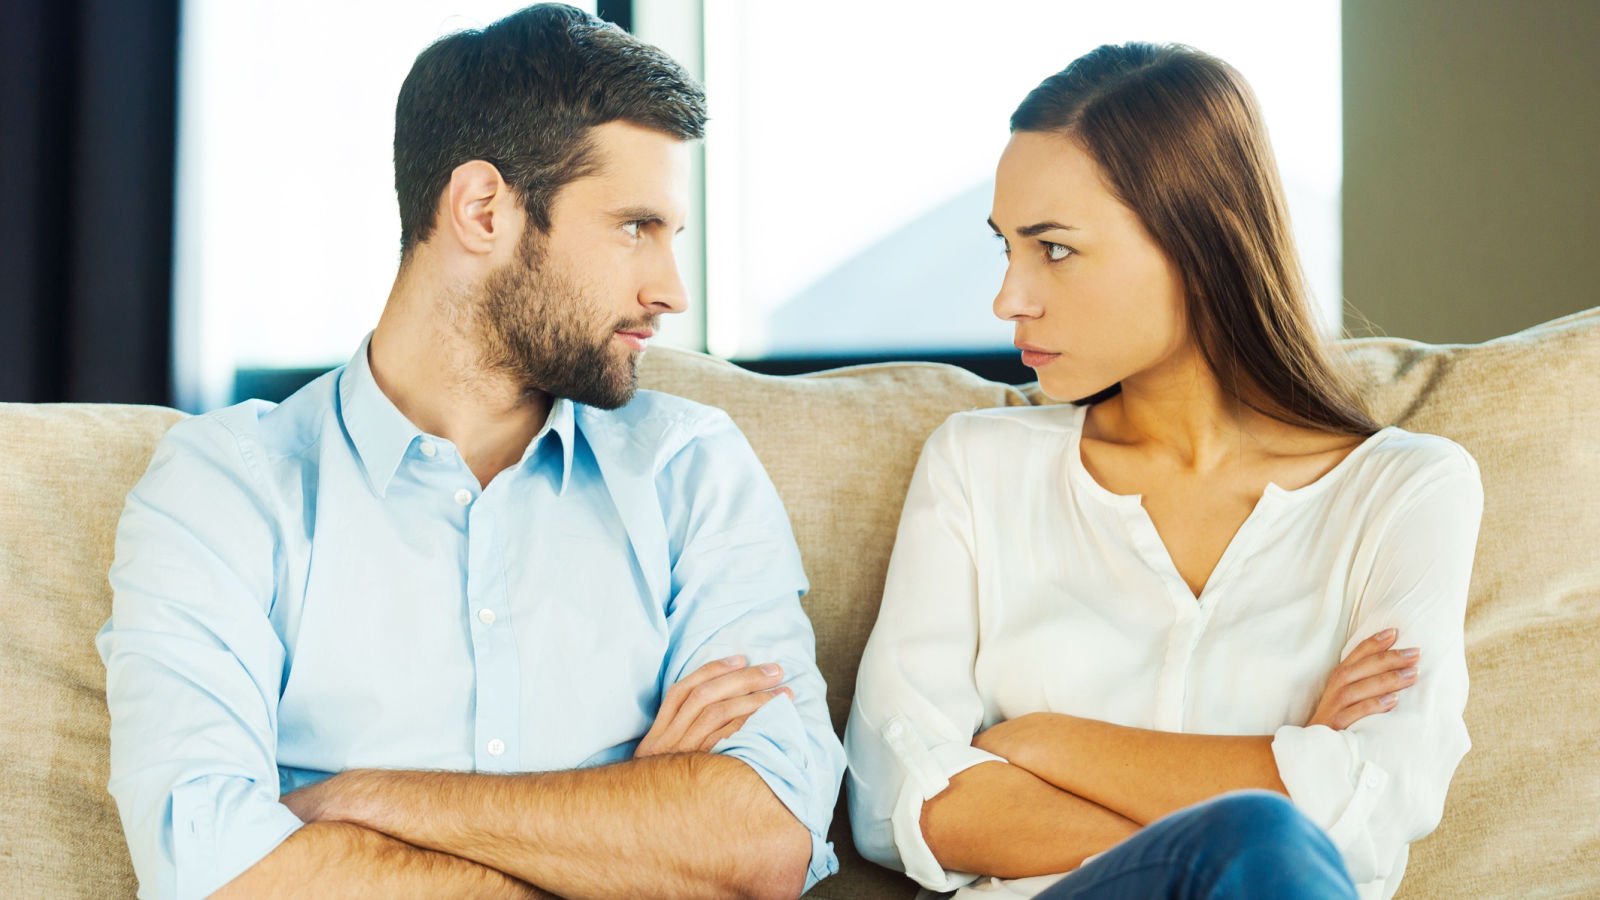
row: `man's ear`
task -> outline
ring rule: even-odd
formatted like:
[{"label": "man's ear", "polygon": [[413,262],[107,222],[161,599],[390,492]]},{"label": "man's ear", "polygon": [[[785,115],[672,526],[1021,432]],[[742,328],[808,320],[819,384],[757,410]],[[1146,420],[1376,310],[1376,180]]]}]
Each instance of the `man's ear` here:
[{"label": "man's ear", "polygon": [[454,168],[444,193],[440,227],[450,232],[461,247],[469,253],[491,255],[497,245],[517,237],[520,208],[510,187],[493,164],[482,160],[472,160]]}]

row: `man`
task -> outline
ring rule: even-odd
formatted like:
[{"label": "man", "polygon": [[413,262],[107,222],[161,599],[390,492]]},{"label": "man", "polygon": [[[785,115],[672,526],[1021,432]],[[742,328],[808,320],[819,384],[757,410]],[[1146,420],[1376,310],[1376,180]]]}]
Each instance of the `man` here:
[{"label": "man", "polygon": [[[275,407],[255,401],[175,425],[129,498],[117,534],[113,615],[99,636],[112,718],[112,782],[144,896],[795,896],[838,866],[825,836],[844,768],[799,596],[807,586],[782,504],[747,443],[721,411],[635,388],[637,360],[661,316],[686,307],[670,244],[686,218],[688,142],[703,134],[703,92],[664,54],[573,8],[548,4],[437,42],[418,57],[396,105],[395,167],[402,223],[400,272],[377,327],[350,361]],[[340,239],[339,196],[307,228],[312,241]]]}]

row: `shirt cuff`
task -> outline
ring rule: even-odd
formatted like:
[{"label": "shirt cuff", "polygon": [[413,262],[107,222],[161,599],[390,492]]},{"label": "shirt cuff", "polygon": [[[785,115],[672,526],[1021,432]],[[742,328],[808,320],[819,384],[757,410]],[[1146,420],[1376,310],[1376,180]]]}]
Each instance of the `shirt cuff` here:
[{"label": "shirt cuff", "polygon": [[984,762],[1007,762],[1004,758],[957,740],[931,744],[923,743],[910,721],[898,716],[883,725],[882,734],[885,742],[900,764],[904,776],[891,818],[891,831],[906,874],[927,889],[940,892],[956,890],[978,879],[978,874],[946,870],[939,863],[927,843],[921,827],[921,813],[924,803],[947,788],[951,777],[966,769]]},{"label": "shirt cuff", "polygon": [[1272,749],[1279,774],[1295,805],[1325,831],[1339,850],[1354,882],[1360,884],[1383,876],[1370,832],[1370,819],[1388,785],[1389,773],[1374,763],[1362,759],[1359,736],[1346,730],[1338,731],[1319,725],[1306,727],[1284,726],[1275,731]]},{"label": "shirt cuff", "polygon": [[291,834],[305,825],[285,806],[254,782],[242,777],[208,776],[181,784],[173,790],[171,812],[172,850],[175,867],[174,892],[177,898],[206,898],[269,854]]},{"label": "shirt cuff", "polygon": [[843,773],[843,751],[830,729],[826,739],[831,739],[837,759],[831,768],[810,764],[805,750],[810,741],[798,711],[789,698],[778,695],[758,709],[738,731],[716,744],[711,752],[740,760],[751,766],[788,810],[809,830],[812,844],[804,890],[808,891],[819,881],[838,871],[838,860],[826,836],[838,795],[838,783]]}]

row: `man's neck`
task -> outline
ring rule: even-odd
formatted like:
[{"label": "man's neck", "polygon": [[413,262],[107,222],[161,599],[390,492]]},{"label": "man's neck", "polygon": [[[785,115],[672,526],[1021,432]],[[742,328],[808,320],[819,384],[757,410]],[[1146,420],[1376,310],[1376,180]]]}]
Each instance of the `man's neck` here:
[{"label": "man's neck", "polygon": [[519,462],[528,444],[544,425],[551,409],[551,398],[543,394],[527,395],[505,375],[484,369],[468,312],[448,307],[454,299],[445,286],[425,284],[415,273],[402,272],[390,296],[368,348],[368,363],[379,389],[414,426],[451,442],[485,488],[497,473]]}]

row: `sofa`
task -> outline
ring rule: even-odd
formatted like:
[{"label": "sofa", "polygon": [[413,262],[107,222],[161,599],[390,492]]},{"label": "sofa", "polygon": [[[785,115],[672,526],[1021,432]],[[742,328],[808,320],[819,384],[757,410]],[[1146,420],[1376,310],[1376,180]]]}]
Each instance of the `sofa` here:
[{"label": "sofa", "polygon": [[[1466,623],[1472,689],[1466,717],[1474,745],[1456,775],[1440,828],[1416,845],[1400,893],[1405,898],[1600,896],[1600,340],[1600,307],[1483,344],[1438,346],[1385,337],[1340,342],[1379,421],[1452,437],[1480,462],[1487,498]],[[0,850],[0,897],[126,897],[136,888],[113,801],[106,792],[108,748],[103,669],[91,641],[111,607],[106,575],[123,498],[145,467],[158,438],[182,413],[156,407],[0,404]],[[746,433],[787,504],[813,587],[804,604],[814,624],[835,727],[843,729],[862,648],[874,621],[902,498],[923,440],[949,414],[971,408],[1049,402],[1034,388],[991,383],[958,368],[926,363],[884,364],[787,377],[760,376],[707,356],[658,348],[645,356],[643,385],[725,408]],[[911,898],[916,888],[900,875],[864,861],[854,852],[842,803],[831,832],[842,870],[810,892],[816,898]]]}]

